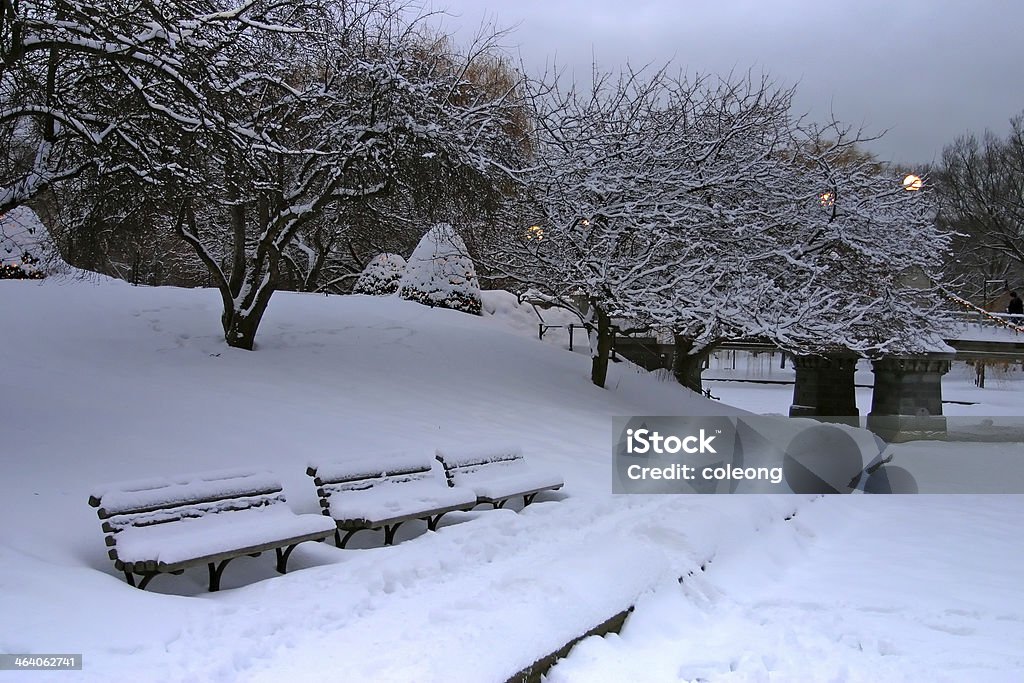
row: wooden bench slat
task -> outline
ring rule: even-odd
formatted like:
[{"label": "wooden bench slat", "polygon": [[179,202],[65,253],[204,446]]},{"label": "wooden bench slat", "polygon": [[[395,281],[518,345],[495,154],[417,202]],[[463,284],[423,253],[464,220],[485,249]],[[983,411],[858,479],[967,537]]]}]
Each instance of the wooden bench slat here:
[{"label": "wooden bench slat", "polygon": [[[149,513],[164,510],[185,507],[198,504],[211,503],[236,499],[235,495],[221,495],[212,497],[198,498],[186,500],[178,499],[165,504],[155,505],[133,509],[127,509],[123,510],[116,508],[112,511],[102,507],[97,512],[98,516],[103,519],[124,515],[132,515]],[[256,490],[246,493],[244,497],[266,496],[281,493],[281,489],[274,489]]]},{"label": "wooden bench slat", "polygon": [[207,501],[170,508],[134,513],[126,513],[113,515],[104,519],[102,526],[104,531],[114,533],[128,527],[141,527],[169,523],[186,519],[194,519],[210,514],[240,511],[248,509],[264,507],[285,502],[282,492],[278,491],[269,495],[239,498],[239,499],[230,498]]},{"label": "wooden bench slat", "polygon": [[280,483],[270,472],[228,470],[197,476],[191,479],[153,479],[109,485],[101,492],[90,496],[89,504],[100,509],[98,513],[102,519],[120,514],[142,513],[192,504],[206,503],[236,498],[275,494],[282,490]]},{"label": "wooden bench slat", "polygon": [[447,468],[454,469],[461,467],[519,460],[524,460],[521,449],[513,445],[501,445],[492,447],[478,448],[463,447],[456,449],[451,448],[437,449],[436,454],[443,456],[443,462]]},{"label": "wooden bench slat", "polygon": [[428,472],[432,469],[430,460],[421,456],[404,453],[388,453],[370,458],[358,458],[352,460],[310,464],[306,471],[308,475],[320,480],[317,484],[326,483],[342,483],[352,481],[378,479],[384,477]]}]

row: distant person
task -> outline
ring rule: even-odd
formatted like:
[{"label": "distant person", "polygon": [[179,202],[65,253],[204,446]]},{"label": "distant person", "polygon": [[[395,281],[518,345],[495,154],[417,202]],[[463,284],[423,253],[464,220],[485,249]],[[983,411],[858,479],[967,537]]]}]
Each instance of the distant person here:
[{"label": "distant person", "polygon": [[1015,290],[1010,293],[1010,298],[1007,307],[1007,313],[1019,315],[1024,315],[1024,303]]}]

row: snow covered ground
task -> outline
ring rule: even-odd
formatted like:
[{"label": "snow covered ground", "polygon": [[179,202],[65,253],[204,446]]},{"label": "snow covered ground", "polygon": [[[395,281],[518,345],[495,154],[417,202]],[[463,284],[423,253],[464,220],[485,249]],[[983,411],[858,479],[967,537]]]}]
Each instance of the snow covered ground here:
[{"label": "snow covered ground", "polygon": [[680,587],[663,588],[645,596],[621,636],[588,639],[552,670],[549,681],[631,681],[638,665],[644,666],[643,681],[949,681],[1024,681],[1024,623],[1020,539],[1021,499],[1015,496],[985,498],[928,496],[834,497],[818,499],[800,511],[791,523],[764,530],[753,543],[720,559],[709,572],[689,577]]},{"label": "snow covered ground", "polygon": [[[620,635],[585,640],[550,673],[549,680],[818,681],[1023,680],[1024,669],[1024,553],[1018,541],[1024,522],[1024,498],[1014,496],[806,497],[786,496],[611,496],[610,419],[613,415],[732,414],[728,403],[759,412],[786,413],[791,386],[712,385],[723,402],[709,401],[624,363],[612,366],[608,391],[589,385],[586,351],[567,352],[565,330],[554,329],[539,343],[534,312],[499,294],[485,294],[482,318],[389,298],[276,294],[251,353],[227,348],[220,337],[218,297],[214,291],[131,287],[121,282],[0,281],[0,653],[82,653],[83,672],[0,672],[0,680],[311,681],[500,681],[632,603],[638,606]],[[269,469],[279,476],[296,512],[316,511],[316,496],[304,469],[309,460],[362,459],[375,453],[511,443],[520,444],[527,459],[561,473],[567,485],[525,509],[452,513],[435,534],[414,523],[403,527],[395,547],[381,547],[380,534],[358,534],[347,551],[309,542],[294,551],[288,576],[277,576],[268,557],[238,559],[226,568],[220,593],[205,594],[205,569],[155,578],[146,593],[127,587],[107,558],[98,519],[86,500],[97,483],[237,467]],[[977,390],[985,415],[1009,414],[1024,396],[1013,377],[1002,388]],[[570,321],[545,310],[549,324]]]}]

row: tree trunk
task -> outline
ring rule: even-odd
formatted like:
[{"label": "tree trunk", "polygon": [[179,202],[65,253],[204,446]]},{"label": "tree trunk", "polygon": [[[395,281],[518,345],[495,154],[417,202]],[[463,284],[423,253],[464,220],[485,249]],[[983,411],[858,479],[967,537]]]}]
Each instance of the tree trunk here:
[{"label": "tree trunk", "polygon": [[[272,277],[255,287],[255,293],[245,297],[241,300],[233,299],[222,287],[222,297],[225,307],[222,316],[222,323],[227,344],[232,347],[253,350],[255,337],[260,323],[276,287],[276,278]],[[248,278],[255,277],[249,274]]]},{"label": "tree trunk", "polygon": [[706,346],[696,353],[691,353],[694,343],[692,338],[679,335],[674,335],[674,348],[672,368],[673,375],[680,384],[698,393],[703,393],[702,381],[701,377],[704,363],[711,351],[711,346]]},{"label": "tree trunk", "polygon": [[606,383],[608,367],[612,344],[612,332],[610,319],[602,309],[592,303],[591,308],[596,328],[592,327],[590,332],[591,340],[592,362],[591,380],[596,386],[604,388]]},{"label": "tree trunk", "polygon": [[259,323],[259,318],[255,316],[243,316],[236,314],[229,317],[225,327],[225,339],[228,345],[235,348],[239,348],[247,350],[253,350],[255,336]]},{"label": "tree trunk", "polygon": [[223,327],[227,344],[232,347],[248,350],[253,350],[256,333],[270,298],[268,294],[264,299],[250,310],[244,313],[236,310],[226,310],[222,318]]}]

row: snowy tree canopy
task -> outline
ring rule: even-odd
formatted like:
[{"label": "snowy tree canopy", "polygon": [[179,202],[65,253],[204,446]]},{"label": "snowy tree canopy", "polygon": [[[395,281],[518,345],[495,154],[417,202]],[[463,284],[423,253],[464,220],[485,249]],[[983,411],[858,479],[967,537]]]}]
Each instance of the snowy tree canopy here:
[{"label": "snowy tree canopy", "polygon": [[677,358],[702,352],[724,339],[758,336],[796,354],[844,350],[866,355],[916,351],[931,346],[942,323],[938,298],[900,285],[902,273],[915,268],[937,279],[948,240],[934,225],[934,208],[926,192],[908,192],[893,174],[855,152],[859,138],[843,125],[809,126],[792,114],[792,90],[776,88],[769,80],[674,77],[667,69],[596,73],[590,89],[529,82],[528,97],[536,122],[534,164],[513,175],[522,196],[489,266],[563,300],[584,300],[591,321],[595,384],[603,384],[613,319],[624,320],[627,327],[671,329],[678,341]]},{"label": "snowy tree canopy", "polygon": [[406,271],[401,281],[399,293],[401,297],[427,305],[444,307],[478,315],[481,311],[481,300],[480,289],[473,262],[468,255],[464,242],[451,225],[442,223],[434,226],[423,236],[406,265]]},{"label": "snowy tree canopy", "polygon": [[372,259],[363,270],[353,289],[353,294],[377,295],[377,296],[394,294],[398,291],[400,282],[406,270],[406,261],[402,256],[390,253],[382,253]]},{"label": "snowy tree canopy", "polygon": [[357,205],[364,215],[372,202],[397,195],[437,198],[440,205],[461,194],[499,195],[491,188],[514,149],[508,138],[513,113],[505,89],[483,87],[469,77],[491,63],[497,36],[483,35],[464,50],[440,39],[424,23],[430,15],[398,0],[298,0],[188,0],[172,3],[144,3],[130,13],[105,0],[98,7],[80,0],[27,0],[5,4],[0,19],[2,134],[14,142],[0,165],[0,208],[14,206],[56,185],[80,198],[66,219],[77,223],[134,225],[149,215],[189,246],[222,296],[224,337],[229,345],[250,350],[272,294],[285,283],[313,290],[352,213],[338,207]]},{"label": "snowy tree canopy", "polygon": [[191,133],[216,131],[241,146],[276,147],[274,139],[247,117],[246,109],[232,110],[223,106],[226,95],[247,96],[266,74],[252,58],[239,63],[231,55],[273,41],[272,36],[293,33],[311,13],[312,3],[281,3],[276,0],[180,0],[173,2],[145,2],[130,6],[111,0],[3,0],[0,14],[1,100],[0,132],[6,153],[0,161],[0,210],[11,208],[58,184],[90,170],[102,173],[123,172],[152,183],[156,173],[188,174],[178,161],[179,145],[162,148],[152,133],[154,125]]}]

